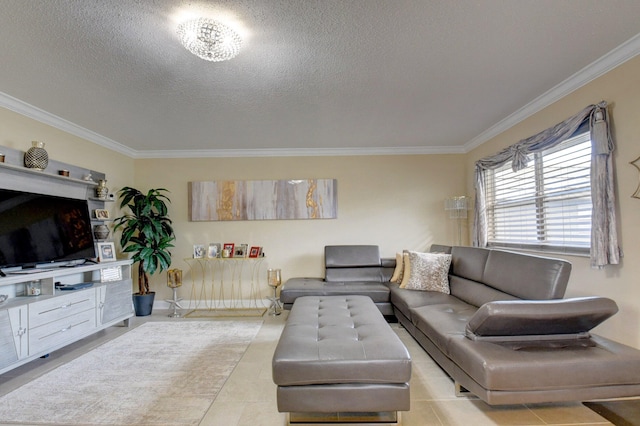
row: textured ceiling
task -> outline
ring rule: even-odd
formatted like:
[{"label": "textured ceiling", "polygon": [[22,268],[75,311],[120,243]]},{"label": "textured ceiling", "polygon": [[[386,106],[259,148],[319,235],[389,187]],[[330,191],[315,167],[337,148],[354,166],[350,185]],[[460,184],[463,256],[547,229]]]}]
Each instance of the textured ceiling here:
[{"label": "textured ceiling", "polygon": [[[640,1],[562,0],[515,1],[511,0],[236,0],[212,2],[156,0],[0,0],[0,92],[8,99],[35,107],[40,114],[53,116],[89,131],[95,141],[116,147],[134,156],[190,155],[295,153],[464,152],[486,132],[626,42],[637,50],[640,15]],[[243,35],[246,43],[239,56],[229,62],[211,63],[195,57],[178,43],[174,27],[187,16],[226,17]]]}]

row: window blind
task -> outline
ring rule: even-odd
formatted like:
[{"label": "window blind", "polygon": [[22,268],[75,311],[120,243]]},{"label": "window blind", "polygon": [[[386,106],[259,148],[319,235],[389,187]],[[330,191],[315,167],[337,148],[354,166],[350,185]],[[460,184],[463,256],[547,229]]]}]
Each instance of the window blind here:
[{"label": "window blind", "polygon": [[531,155],[528,167],[517,172],[513,171],[510,163],[489,172],[486,181],[488,240],[489,246],[514,247],[518,248],[581,253],[589,253],[591,233],[591,213],[592,208],[590,175],[591,159],[591,144],[589,131],[568,139],[553,148]]}]

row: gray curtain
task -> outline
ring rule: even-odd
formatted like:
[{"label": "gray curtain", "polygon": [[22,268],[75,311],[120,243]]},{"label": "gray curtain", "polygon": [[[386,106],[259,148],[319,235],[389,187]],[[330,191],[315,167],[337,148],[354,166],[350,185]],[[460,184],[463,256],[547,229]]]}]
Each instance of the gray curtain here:
[{"label": "gray curtain", "polygon": [[606,102],[603,101],[596,105],[590,105],[575,115],[556,125],[509,147],[492,156],[477,161],[475,168],[475,212],[473,232],[473,246],[487,247],[487,223],[485,199],[485,181],[486,171],[495,169],[510,161],[515,172],[528,166],[528,155],[553,147],[572,136],[583,123],[589,122],[592,144],[591,185],[593,209],[592,214],[592,229],[590,254],[592,267],[601,268],[609,264],[618,264],[620,251],[618,247],[614,188],[612,155],[614,144],[611,136]]}]

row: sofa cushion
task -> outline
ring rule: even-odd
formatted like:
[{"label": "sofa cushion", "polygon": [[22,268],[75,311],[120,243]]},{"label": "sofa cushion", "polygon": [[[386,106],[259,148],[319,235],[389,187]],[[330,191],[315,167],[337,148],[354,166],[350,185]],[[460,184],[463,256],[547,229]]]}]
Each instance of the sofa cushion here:
[{"label": "sofa cushion", "polygon": [[571,264],[565,260],[549,258],[497,250],[490,250],[486,262],[486,266],[482,282],[492,287],[523,299],[535,300],[548,299],[558,299],[564,296],[571,269]]},{"label": "sofa cushion", "polygon": [[540,342],[536,345],[526,344],[519,346],[481,341],[474,341],[462,336],[455,336],[449,340],[449,357],[467,374],[483,388],[496,392],[500,391],[547,392],[555,390],[573,389],[577,392],[583,388],[602,388],[606,394],[606,386],[637,385],[640,381],[640,357],[636,349],[594,335],[589,338],[570,341],[555,341]]},{"label": "sofa cushion", "polygon": [[444,354],[449,355],[449,341],[454,336],[460,336],[464,337],[466,324],[476,311],[477,307],[467,304],[452,296],[448,296],[449,300],[445,303],[418,307],[410,309],[410,317],[412,322],[418,330],[427,336]]},{"label": "sofa cushion", "polygon": [[307,296],[354,295],[368,296],[376,303],[384,303],[389,301],[389,288],[385,283],[353,281],[351,282],[327,282],[318,278],[293,278],[288,280],[282,288],[280,295],[280,299],[282,303],[289,304],[294,303],[298,297]]},{"label": "sofa cushion", "polygon": [[406,285],[403,280],[402,287],[406,289],[436,291],[447,294],[450,294],[449,287],[448,273],[451,261],[451,254],[427,253],[423,253],[412,251],[408,251],[407,256],[408,261],[404,271],[408,274]]},{"label": "sofa cushion", "polygon": [[452,248],[451,252],[452,256],[452,263],[451,274],[475,281],[482,282],[484,274],[487,259],[491,250],[483,248],[471,247],[461,247],[457,246]]},{"label": "sofa cushion", "polygon": [[611,299],[600,297],[584,297],[561,300],[529,301],[524,300],[491,302],[483,305],[478,310],[470,319],[466,327],[466,336],[475,340],[489,339],[494,341],[506,337],[521,339],[525,336],[529,339],[533,338],[547,341],[555,335],[561,335],[564,339],[568,335],[583,335],[613,315],[618,311],[616,303]]},{"label": "sofa cushion", "polygon": [[389,286],[390,292],[390,300],[394,307],[400,311],[404,315],[408,318],[411,319],[410,309],[412,308],[429,305],[446,303],[452,299],[452,296],[443,293],[431,291],[423,291],[402,289],[397,285],[392,284]]},{"label": "sofa cushion", "polygon": [[453,275],[449,276],[451,294],[470,304],[478,307],[489,302],[501,300],[521,300],[516,297],[493,288],[481,283]]}]

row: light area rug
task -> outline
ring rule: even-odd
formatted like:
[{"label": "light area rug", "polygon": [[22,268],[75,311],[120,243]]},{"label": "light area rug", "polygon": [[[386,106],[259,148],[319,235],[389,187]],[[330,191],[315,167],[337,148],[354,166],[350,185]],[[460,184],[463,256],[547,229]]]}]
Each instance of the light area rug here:
[{"label": "light area rug", "polygon": [[0,423],[66,425],[198,425],[260,328],[263,320],[218,320],[211,321],[148,322],[41,376],[0,398]]}]

